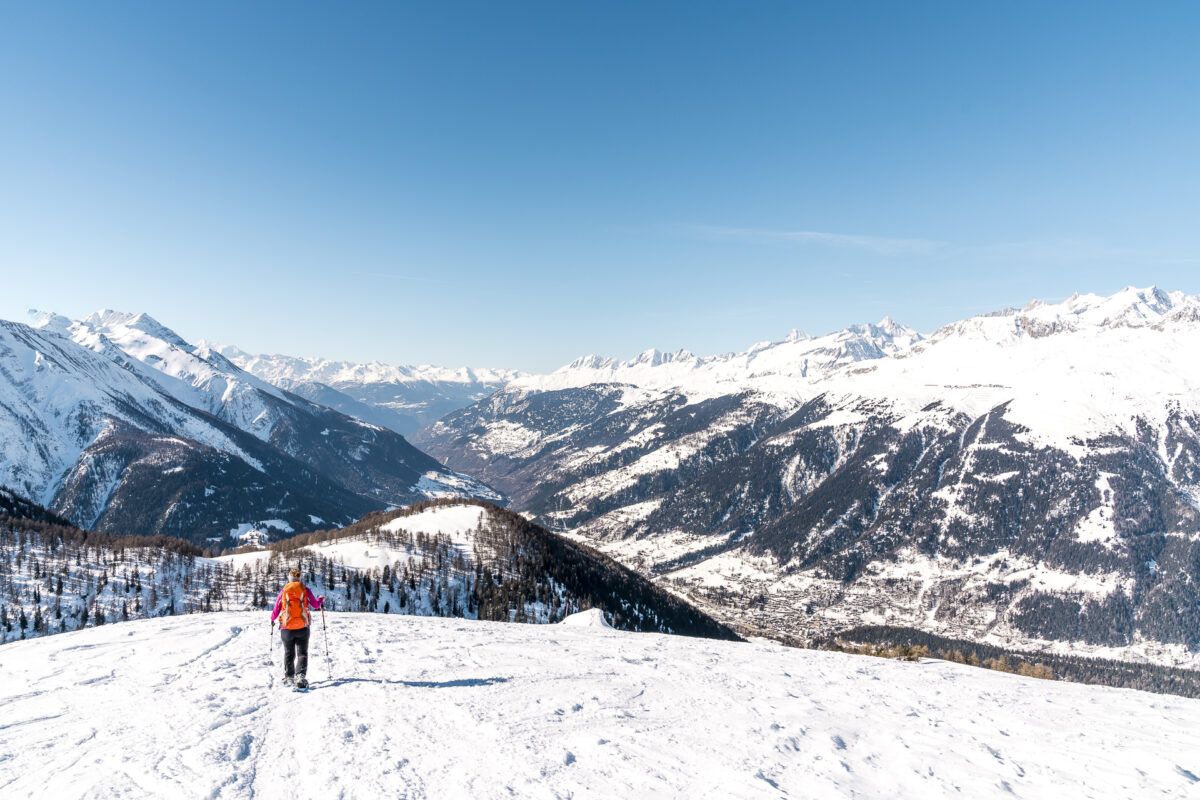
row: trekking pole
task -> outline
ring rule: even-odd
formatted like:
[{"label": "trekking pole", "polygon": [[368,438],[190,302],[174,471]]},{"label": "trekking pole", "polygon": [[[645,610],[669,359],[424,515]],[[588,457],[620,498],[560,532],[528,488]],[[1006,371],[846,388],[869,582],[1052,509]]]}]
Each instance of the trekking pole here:
[{"label": "trekking pole", "polygon": [[327,630],[325,622],[324,603],[322,603],[321,613],[322,619],[323,636],[325,644],[327,667],[327,680],[332,680],[331,665],[329,654]]}]

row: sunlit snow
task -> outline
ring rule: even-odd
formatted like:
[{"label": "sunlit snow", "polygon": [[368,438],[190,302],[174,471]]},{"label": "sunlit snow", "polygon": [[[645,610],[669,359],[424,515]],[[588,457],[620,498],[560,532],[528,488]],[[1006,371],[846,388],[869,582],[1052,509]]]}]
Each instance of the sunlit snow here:
[{"label": "sunlit snow", "polygon": [[1082,798],[1195,797],[1200,773],[1200,701],[1030,679],[936,661],[909,663],[842,654],[614,631],[599,626],[538,626],[368,614],[327,614],[327,636],[317,623],[311,650],[312,691],[301,696],[279,686],[280,654],[262,611],[155,618],[0,646],[0,790],[5,798],[56,797],[290,798],[295,797],[481,798],[532,797],[890,798],[969,797]]}]

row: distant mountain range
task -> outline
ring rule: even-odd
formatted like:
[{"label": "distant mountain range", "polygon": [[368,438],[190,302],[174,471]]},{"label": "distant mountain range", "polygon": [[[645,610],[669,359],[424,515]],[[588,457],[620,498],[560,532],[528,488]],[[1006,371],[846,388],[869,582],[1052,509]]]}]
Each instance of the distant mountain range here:
[{"label": "distant mountain range", "polygon": [[76,322],[50,313],[35,313],[32,326],[0,320],[0,482],[82,527],[124,534],[167,534],[189,539],[226,541],[255,527],[280,534],[346,524],[371,511],[437,496],[463,494],[498,500],[500,496],[482,484],[446,469],[390,430],[362,422],[288,392],[250,375],[210,348],[190,344],[148,315],[103,311]]},{"label": "distant mountain range", "polygon": [[453,468],[477,476],[512,497],[513,506],[555,529],[584,539],[741,624],[806,639],[862,624],[904,626],[977,641],[1195,664],[1200,634],[1200,297],[1132,287],[1109,297],[1086,295],[963,320],[923,337],[888,320],[815,339],[797,335],[734,355],[708,357],[650,352],[628,363],[588,356],[550,375],[521,377],[491,397],[455,412],[414,435],[413,442]]},{"label": "distant mountain range", "polygon": [[452,411],[487,397],[524,373],[515,370],[493,369],[447,368],[431,366],[394,366],[378,363],[362,364],[278,355],[251,355],[234,346],[211,345],[213,349],[246,371],[276,386],[312,401],[406,436]]}]

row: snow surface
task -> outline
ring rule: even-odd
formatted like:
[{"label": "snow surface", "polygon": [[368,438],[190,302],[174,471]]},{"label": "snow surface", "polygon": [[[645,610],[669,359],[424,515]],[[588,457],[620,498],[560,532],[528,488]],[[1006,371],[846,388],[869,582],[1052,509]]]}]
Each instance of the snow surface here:
[{"label": "snow surface", "polygon": [[558,624],[569,627],[588,628],[612,628],[607,619],[604,613],[601,609],[592,608],[569,615]]},{"label": "snow surface", "polygon": [[[362,535],[344,537],[309,545],[303,549],[352,569],[368,571],[395,566],[417,555],[417,551],[402,543],[393,544],[373,531]],[[481,506],[466,505],[431,509],[411,516],[401,517],[379,526],[379,532],[394,533],[402,530],[430,535],[441,533],[469,559],[472,553],[473,533],[486,511]],[[278,555],[271,550],[265,549],[219,556],[198,561],[229,564],[236,568],[268,562]],[[294,558],[297,550],[288,555]],[[411,520],[411,524],[401,524]]]},{"label": "snow surface", "polygon": [[[433,508],[413,515],[400,517],[380,526],[380,531],[392,533],[402,530],[415,534],[445,534],[451,543],[469,560],[472,554],[474,542],[473,534],[486,511],[483,507],[472,505]],[[391,546],[372,536],[362,536],[337,539],[312,545],[306,548],[314,553],[353,569],[371,570],[406,562],[415,553],[405,546]],[[231,564],[236,568],[269,561],[274,553],[270,549],[222,556],[206,560]]]},{"label": "snow surface", "polygon": [[388,532],[403,530],[413,533],[435,534],[440,533],[446,534],[455,542],[468,543],[473,532],[477,528],[486,512],[485,508],[471,504],[464,504],[431,508],[418,513],[399,517],[380,526],[381,530]]},{"label": "snow surface", "polygon": [[288,798],[300,797],[526,798],[845,798],[1011,797],[1026,798],[1194,798],[1200,790],[1200,701],[1025,678],[932,660],[910,663],[843,654],[566,626],[538,626],[364,614],[327,614],[329,662],[321,629],[315,629],[310,670],[315,690],[299,696],[277,683],[281,654],[260,611],[141,620],[0,646],[0,793],[6,798],[57,797]]}]

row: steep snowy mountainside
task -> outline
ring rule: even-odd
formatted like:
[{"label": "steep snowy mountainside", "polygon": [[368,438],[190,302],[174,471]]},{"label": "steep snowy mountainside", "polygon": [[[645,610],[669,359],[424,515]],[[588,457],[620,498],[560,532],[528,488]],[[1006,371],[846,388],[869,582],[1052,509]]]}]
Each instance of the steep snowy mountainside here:
[{"label": "steep snowy mountainside", "polygon": [[131,359],[131,363],[141,366],[140,373],[166,393],[186,404],[203,410],[265,441],[269,440],[272,429],[278,424],[281,409],[290,403],[279,389],[238,369],[223,357],[204,348],[191,345],[165,326],[146,314],[135,314],[103,310],[71,324],[69,330],[73,341],[102,353],[113,345]]},{"label": "steep snowy mountainside", "polygon": [[[121,467],[106,468],[95,452],[110,442],[134,442],[146,459],[165,449],[179,448],[206,449],[228,454],[260,472],[263,464],[248,452],[236,432],[144,382],[115,347],[100,354],[81,347],[58,333],[0,320],[0,369],[3,412],[0,416],[0,454],[3,458],[0,482],[57,511],[63,504],[75,506],[77,513],[69,517],[85,525],[94,525],[119,483]],[[63,486],[91,478],[91,491],[60,497]],[[90,513],[83,519],[77,511],[85,506]]]},{"label": "steep snowy mountainside", "polygon": [[7,798],[140,796],[242,798],[305,795],[317,797],[551,797],[922,798],[946,796],[1083,798],[1194,797],[1200,771],[1199,701],[1023,678],[930,660],[908,663],[852,655],[580,627],[512,625],[465,620],[331,613],[311,652],[312,692],[299,696],[279,687],[280,649],[268,644],[265,616],[261,611],[140,620],[0,647],[6,671],[0,694],[5,721],[0,733],[0,789]]},{"label": "steep snowy mountainside", "polygon": [[431,366],[395,366],[374,362],[366,364],[279,355],[253,355],[233,346],[205,345],[253,375],[296,394],[348,414],[406,435],[452,411],[482,399],[525,374],[515,370],[493,369],[449,368]]},{"label": "steep snowy mountainside", "polygon": [[450,471],[391,431],[369,425],[285,392],[240,370],[220,355],[191,345],[147,315],[101,312],[77,323],[52,314],[36,314],[36,327],[0,322],[0,473],[0,482],[84,527],[124,533],[166,533],[196,539],[227,536],[252,520],[281,520],[293,530],[312,530],[312,517],[343,524],[377,508],[450,493],[500,498],[486,486]]},{"label": "steep snowy mountainside", "polygon": [[1087,650],[1114,657],[1193,665],[1200,656],[1200,314],[1200,298],[1150,288],[1030,306],[955,323],[899,352],[786,382],[777,377],[737,383],[718,396],[681,381],[673,391],[600,383],[568,389],[520,390],[517,384],[422,431],[414,441],[453,468],[469,470],[512,496],[515,507],[665,581],[725,618],[775,633],[807,637],[854,625],[887,624],[1009,646]]}]

